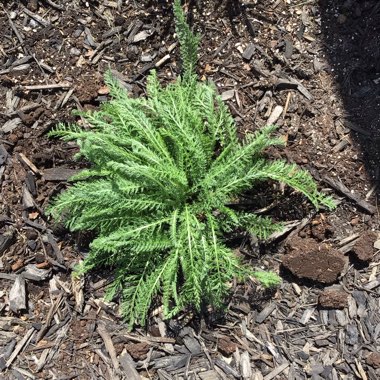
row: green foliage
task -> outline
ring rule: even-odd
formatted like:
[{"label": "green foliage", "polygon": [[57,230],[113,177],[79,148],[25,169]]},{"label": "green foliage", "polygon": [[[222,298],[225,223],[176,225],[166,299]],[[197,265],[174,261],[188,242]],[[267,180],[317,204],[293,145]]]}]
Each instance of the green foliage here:
[{"label": "green foliage", "polygon": [[82,156],[92,163],[92,168],[83,171],[74,178],[75,183],[55,199],[49,211],[56,220],[63,219],[72,231],[93,230],[98,235],[90,245],[91,250],[77,273],[84,273],[98,266],[109,266],[115,269],[115,279],[108,291],[109,298],[121,293],[123,315],[131,325],[144,322],[154,298],[160,294],[166,318],[172,316],[189,305],[199,310],[204,303],[222,307],[232,279],[254,276],[266,286],[273,286],[280,281],[274,273],[256,272],[243,264],[223,240],[226,232],[243,228],[262,239],[282,227],[268,218],[236,210],[227,205],[243,191],[251,188],[260,181],[273,180],[280,181],[303,193],[315,206],[322,205],[333,207],[331,199],[318,192],[314,182],[308,173],[282,161],[267,161],[260,156],[266,147],[283,144],[281,139],[272,136],[275,126],[268,126],[240,141],[237,137],[233,118],[211,84],[197,82],[195,73],[196,53],[199,38],[192,34],[185,21],[179,1],[175,1],[175,12],[184,70],[182,77],[166,87],[161,87],[154,71],[148,78],[146,98],[132,99],[107,72],[106,81],[113,99],[101,107],[100,111],[83,114],[91,129],[60,125],[51,135],[77,141]]}]

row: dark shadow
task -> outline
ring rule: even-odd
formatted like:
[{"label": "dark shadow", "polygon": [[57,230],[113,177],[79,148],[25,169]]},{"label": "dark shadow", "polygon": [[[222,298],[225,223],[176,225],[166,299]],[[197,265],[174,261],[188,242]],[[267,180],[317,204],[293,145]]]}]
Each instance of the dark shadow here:
[{"label": "dark shadow", "polygon": [[368,174],[372,181],[372,185],[376,185],[377,196],[380,195],[380,49],[380,2],[376,0],[349,0],[341,1],[319,0],[319,4],[321,19],[321,29],[327,56],[339,91],[344,104],[345,117],[343,122],[345,127],[349,128],[352,140],[362,152],[362,158]]}]

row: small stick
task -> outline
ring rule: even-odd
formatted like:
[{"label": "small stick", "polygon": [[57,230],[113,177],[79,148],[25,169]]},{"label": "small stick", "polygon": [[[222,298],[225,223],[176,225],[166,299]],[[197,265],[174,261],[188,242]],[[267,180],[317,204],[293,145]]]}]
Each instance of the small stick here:
[{"label": "small stick", "polygon": [[37,22],[41,24],[42,26],[46,27],[50,25],[50,22],[47,21],[40,16],[32,12],[26,8],[23,8],[23,12],[32,18]]},{"label": "small stick", "polygon": [[351,192],[343,183],[328,176],[324,176],[322,179],[323,181],[344,195],[348,198],[357,203],[358,207],[359,206],[370,214],[375,214],[377,210],[377,208],[359,197],[358,195],[351,193]]},{"label": "small stick", "polygon": [[57,4],[51,0],[45,0],[50,6],[58,10],[63,10],[61,11],[65,10],[65,7]]},{"label": "small stick", "polygon": [[19,153],[19,155],[18,155],[21,162],[22,162],[26,165],[36,174],[42,175],[42,172],[26,157],[23,153]]},{"label": "small stick", "polygon": [[72,84],[68,83],[58,83],[56,84],[38,85],[31,85],[23,86],[22,89],[25,90],[32,90],[30,91],[37,90],[48,90],[53,89],[70,88]]},{"label": "small stick", "polygon": [[157,67],[157,68],[161,66],[165,63],[170,59],[170,55],[168,54],[166,55],[158,61],[155,63],[155,67]]},{"label": "small stick", "polygon": [[288,109],[292,94],[293,93],[289,92],[288,93],[286,101],[284,108],[283,114],[282,117],[284,119],[286,115]]},{"label": "small stick", "polygon": [[24,40],[22,36],[16,27],[13,22],[10,18],[8,15],[8,17],[9,23],[12,29],[20,43],[21,44],[23,45],[24,44]]}]

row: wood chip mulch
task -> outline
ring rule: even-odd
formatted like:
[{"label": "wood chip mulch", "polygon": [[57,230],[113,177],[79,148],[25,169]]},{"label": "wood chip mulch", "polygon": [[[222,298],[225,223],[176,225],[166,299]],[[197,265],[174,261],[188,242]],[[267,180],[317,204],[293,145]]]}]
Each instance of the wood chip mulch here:
[{"label": "wood chip mulch", "polygon": [[190,20],[203,35],[199,61],[200,80],[213,80],[234,116],[241,136],[268,123],[276,123],[287,142],[285,149],[269,151],[273,157],[286,159],[310,170],[322,189],[334,196],[338,204],[336,211],[315,210],[299,195],[271,184],[260,188],[254,199],[248,193],[245,200],[256,211],[286,222],[284,232],[273,236],[265,244],[248,237],[240,238],[235,250],[257,267],[278,271],[283,277],[283,285],[270,293],[252,281],[232,284],[233,295],[224,314],[207,310],[201,317],[190,310],[169,321],[162,321],[160,305],[152,310],[148,325],[130,331],[120,316],[117,302],[105,303],[103,296],[111,277],[110,273],[98,271],[81,280],[71,278],[71,269],[85,254],[92,236],[84,233],[72,235],[62,226],[52,224],[44,211],[51,198],[66,187],[68,178],[87,165],[72,158],[77,151],[76,145],[46,138],[46,133],[59,122],[82,122],[71,110],[93,110],[109,97],[102,78],[108,67],[132,96],[144,95],[145,76],[154,67],[163,83],[168,82],[180,73],[178,50],[169,3],[162,1],[124,1],[34,0],[4,2],[0,7],[0,379],[202,379],[275,379],[380,379],[380,253],[378,194],[380,158],[380,90],[380,7],[377,1],[258,1],[243,4],[239,1],[191,1],[187,6]]}]

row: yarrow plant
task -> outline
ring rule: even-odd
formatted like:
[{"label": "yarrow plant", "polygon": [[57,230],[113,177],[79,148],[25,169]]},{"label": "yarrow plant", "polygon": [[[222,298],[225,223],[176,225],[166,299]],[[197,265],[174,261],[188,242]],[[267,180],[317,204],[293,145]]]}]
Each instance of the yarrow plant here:
[{"label": "yarrow plant", "polygon": [[105,266],[115,269],[114,281],[107,291],[109,299],[120,293],[122,313],[131,325],[145,322],[153,300],[160,295],[165,318],[173,316],[185,307],[191,306],[198,310],[207,303],[217,308],[223,306],[232,279],[254,276],[265,286],[278,285],[279,277],[271,272],[256,271],[241,262],[224,241],[225,234],[240,228],[263,239],[281,227],[269,218],[233,209],[228,205],[243,192],[261,181],[272,180],[280,181],[303,193],[316,207],[323,205],[333,208],[333,200],[318,191],[315,183],[308,173],[283,161],[268,161],[261,156],[266,147],[283,144],[282,139],[271,136],[276,127],[268,126],[239,140],[233,118],[212,84],[199,82],[195,71],[200,37],[192,33],[186,22],[179,0],[174,1],[174,11],[184,73],[174,82],[162,88],[154,71],[149,76],[147,82],[147,97],[133,99],[108,72],[105,79],[113,99],[102,105],[100,111],[82,114],[91,127],[87,130],[74,125],[68,126],[60,125],[50,135],[77,141],[80,151],[78,155],[86,158],[93,165],[73,178],[75,183],[52,202],[49,212],[57,220],[63,220],[72,231],[93,230],[97,236],[90,245],[90,252],[76,272],[82,274],[96,267]]}]

